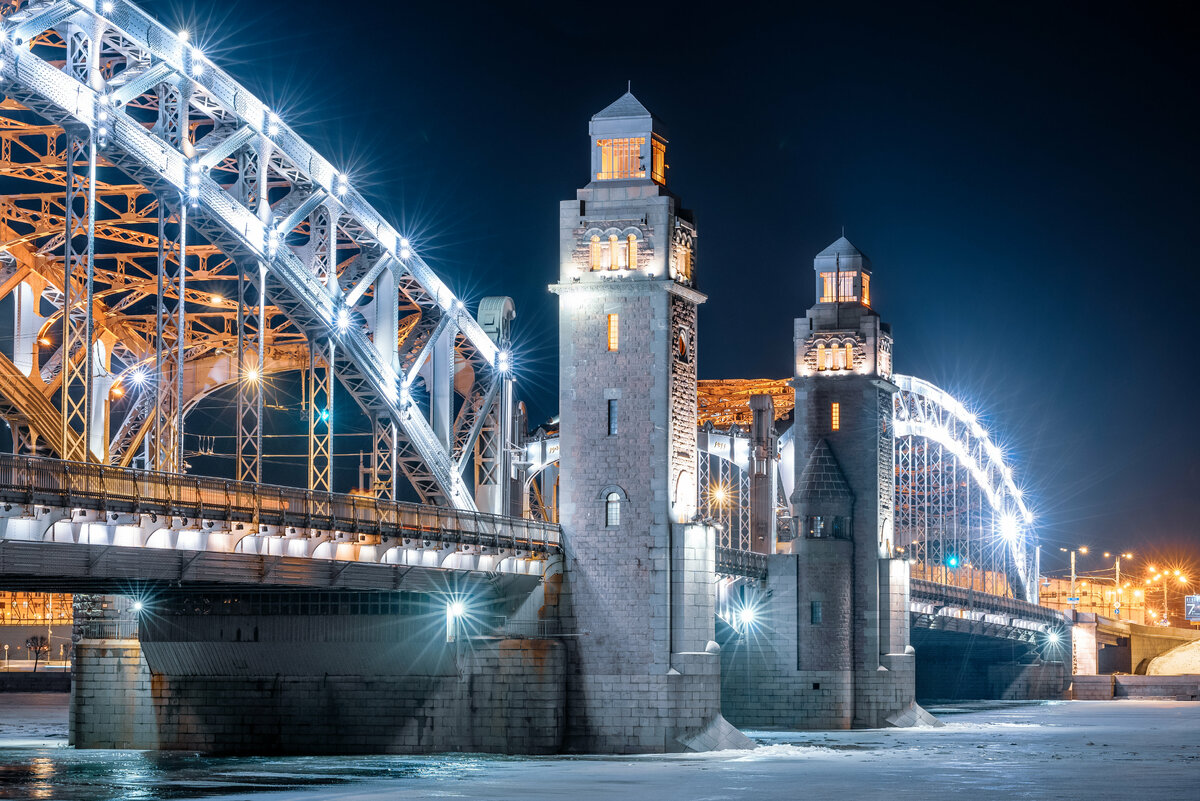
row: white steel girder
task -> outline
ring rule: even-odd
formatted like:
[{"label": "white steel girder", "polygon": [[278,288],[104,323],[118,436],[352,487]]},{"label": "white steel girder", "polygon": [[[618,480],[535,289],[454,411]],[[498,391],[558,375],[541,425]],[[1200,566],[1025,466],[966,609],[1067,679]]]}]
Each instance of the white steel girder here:
[{"label": "white steel girder", "polygon": [[[437,327],[452,329],[461,356],[477,370],[474,399],[490,396],[499,348],[429,266],[338,171],[278,118],[267,106],[182,39],[126,0],[62,2],[29,3],[0,22],[0,90],[64,130],[86,127],[107,161],[173,206],[202,237],[238,262],[265,264],[263,292],[312,341],[328,340],[336,344],[335,376],[368,414],[395,423],[395,464],[410,480],[423,501],[473,510],[474,501],[461,476],[464,432],[473,430],[475,412],[453,431],[436,434],[410,393],[401,391],[401,376],[423,349],[425,336]],[[345,288],[336,281],[327,287],[285,240],[313,208],[325,203],[335,207],[340,234],[376,265],[385,262],[385,268],[364,271]],[[405,298],[423,314],[397,356],[395,343],[376,343],[362,326],[338,326],[340,312],[352,312],[367,290],[367,282],[389,270],[397,289],[388,302]],[[249,150],[267,156],[258,166],[264,183],[271,176],[291,185],[270,215],[249,198],[236,196],[206,173],[214,164]],[[86,47],[86,63],[69,60],[65,69],[45,59],[32,44],[50,29],[83,31],[95,45]],[[154,91],[162,107],[159,125],[148,128],[125,104]],[[193,142],[192,122],[212,123],[212,131]],[[108,65],[104,72],[98,68],[102,49]]]}]

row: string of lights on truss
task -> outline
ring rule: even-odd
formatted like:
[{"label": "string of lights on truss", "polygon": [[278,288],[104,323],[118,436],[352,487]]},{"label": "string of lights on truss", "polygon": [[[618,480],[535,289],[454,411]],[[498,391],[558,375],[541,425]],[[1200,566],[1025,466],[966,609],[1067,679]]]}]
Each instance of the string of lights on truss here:
[{"label": "string of lights on truss", "polygon": [[895,374],[892,380],[902,390],[930,401],[954,417],[970,435],[981,442],[989,464],[1000,477],[1001,486],[994,486],[985,467],[976,459],[969,446],[956,436],[952,429],[944,425],[896,417],[895,422],[897,436],[919,436],[938,443],[948,450],[970,470],[977,483],[983,490],[993,509],[1002,514],[1001,533],[1007,539],[1015,539],[1018,534],[1018,522],[1005,506],[1002,490],[1006,490],[1015,503],[1025,524],[1031,524],[1034,516],[1023,500],[1023,494],[1014,482],[1011,468],[1004,462],[1002,453],[976,418],[961,402],[930,382],[910,376]]}]

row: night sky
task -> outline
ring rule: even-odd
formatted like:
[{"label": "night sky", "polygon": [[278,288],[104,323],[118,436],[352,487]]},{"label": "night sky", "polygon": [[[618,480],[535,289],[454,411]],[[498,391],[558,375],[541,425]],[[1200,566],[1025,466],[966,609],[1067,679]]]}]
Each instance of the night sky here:
[{"label": "night sky", "polygon": [[1198,283],[1191,239],[1197,222],[1196,26],[1184,3],[1108,11],[1099,6],[999,3],[762,6],[737,4],[736,15],[710,16],[680,4],[379,3],[241,1],[222,4],[145,3],[165,24],[187,28],[214,60],[271,103],[413,239],[431,265],[466,299],[508,293],[517,303],[523,393],[535,422],[556,413],[556,303],[544,288],[558,276],[557,205],[588,180],[587,120],[632,85],[635,95],[668,126],[669,187],[697,214],[698,282],[711,300],[701,309],[701,378],[790,376],[792,320],[813,302],[812,256],[844,232],[873,260],[876,307],[894,327],[897,371],[929,379],[965,400],[1005,447],[1036,514],[1046,557],[1066,545],[1200,556],[1196,541],[1200,488],[1194,298]]}]

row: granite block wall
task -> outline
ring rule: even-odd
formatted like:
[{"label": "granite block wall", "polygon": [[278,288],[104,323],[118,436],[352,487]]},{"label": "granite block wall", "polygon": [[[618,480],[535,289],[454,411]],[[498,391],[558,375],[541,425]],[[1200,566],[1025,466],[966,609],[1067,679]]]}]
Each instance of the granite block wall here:
[{"label": "granite block wall", "polygon": [[450,751],[509,753],[555,753],[561,748],[565,717],[565,654],[560,642],[540,639],[474,640],[457,660],[457,671],[447,675],[303,675],[303,656],[296,656],[296,675],[174,675],[152,672],[137,641],[82,642],[77,651],[77,680],[72,700],[71,741],[80,748],[151,748],[193,750],[212,753],[270,754],[353,753],[422,753]]}]

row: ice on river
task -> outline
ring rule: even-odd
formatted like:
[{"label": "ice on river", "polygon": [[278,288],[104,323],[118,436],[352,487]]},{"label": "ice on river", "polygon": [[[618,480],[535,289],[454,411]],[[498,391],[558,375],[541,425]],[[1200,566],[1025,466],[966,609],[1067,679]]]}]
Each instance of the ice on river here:
[{"label": "ice on river", "polygon": [[700,801],[747,798],[870,800],[941,799],[1068,799],[1140,801],[1194,798],[1200,774],[1200,703],[1157,701],[990,703],[933,708],[946,727],[838,732],[748,732],[760,745],[756,750],[668,756],[516,758],[496,756],[212,758],[192,754],[121,751],[79,751],[66,747],[66,696],[0,694],[0,798],[94,800],[200,798],[261,801],[378,801],[400,799],[558,800]]}]

